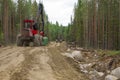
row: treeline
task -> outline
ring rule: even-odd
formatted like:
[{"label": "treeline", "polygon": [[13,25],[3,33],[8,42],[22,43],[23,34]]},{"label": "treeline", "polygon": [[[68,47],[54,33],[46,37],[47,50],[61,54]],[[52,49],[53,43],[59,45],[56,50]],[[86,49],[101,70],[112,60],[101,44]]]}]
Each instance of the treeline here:
[{"label": "treeline", "polygon": [[[17,34],[19,34],[21,31],[23,27],[23,23],[24,19],[30,19],[34,20],[36,18],[38,11],[38,5],[40,4],[35,1],[37,0],[18,0],[17,2],[13,2],[16,0],[12,1],[14,0],[0,0],[0,43],[8,45],[8,44],[12,44],[16,42],[16,38]],[[45,30],[45,35],[48,36],[48,37],[50,41],[54,41],[58,38],[62,38],[60,39],[65,40],[67,35],[66,33],[67,29],[68,28],[61,25],[60,26],[58,22],[55,23],[57,24],[52,24],[52,23],[48,21],[48,17],[44,9],[44,19],[45,25],[44,32]]]},{"label": "treeline", "polygon": [[38,2],[37,4],[36,0],[33,0],[33,2],[30,0],[19,0],[16,2],[15,2],[12,0],[0,0],[0,43],[8,44],[15,43],[17,34],[20,32],[23,26],[23,20],[26,19],[31,19],[35,17],[36,17],[36,16],[38,9]]},{"label": "treeline", "polygon": [[[78,3],[75,5],[74,10],[74,16],[75,17],[71,18],[71,24],[68,25],[68,27],[63,26],[56,22],[56,24],[52,24],[52,23],[48,21],[48,17],[44,11],[45,33],[45,35],[47,35],[49,39],[49,40],[53,41],[57,39],[60,39],[72,42],[75,42],[78,46],[86,48],[104,49],[119,50],[120,50],[120,0],[78,0]],[[21,32],[23,25],[23,20],[26,19],[33,19],[36,17],[38,9],[38,2],[37,4],[36,0],[18,0],[17,2],[13,2],[13,0],[0,0],[0,43],[10,44],[16,42],[16,37],[19,32]]]},{"label": "treeline", "polygon": [[75,6],[74,13],[74,17],[71,22],[72,22],[69,28],[69,41],[73,41],[77,43],[78,45],[82,47],[87,48],[103,49],[120,50],[120,0],[78,0],[78,2]]},{"label": "treeline", "polygon": [[49,22],[47,25],[47,27],[45,27],[49,30],[45,30],[45,32],[47,35],[50,41],[60,40],[64,41],[62,40],[67,40],[68,31],[68,27],[66,26],[60,25],[57,21],[56,24],[53,24]]}]

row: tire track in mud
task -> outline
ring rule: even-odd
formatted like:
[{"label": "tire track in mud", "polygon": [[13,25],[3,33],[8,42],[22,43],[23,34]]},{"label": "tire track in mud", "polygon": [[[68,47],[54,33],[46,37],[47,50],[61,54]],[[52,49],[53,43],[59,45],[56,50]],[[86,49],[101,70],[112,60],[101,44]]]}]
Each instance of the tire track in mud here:
[{"label": "tire track in mud", "polygon": [[32,68],[32,64],[34,63],[34,55],[29,53],[33,51],[34,53],[35,48],[30,48],[26,50],[25,50],[23,54],[25,59],[24,60],[21,64],[21,66],[19,66],[17,70],[13,72],[12,73],[10,79],[11,80],[29,80],[27,78],[27,74],[28,74],[30,69]]},{"label": "tire track in mud", "polygon": [[48,48],[49,52],[49,54],[47,55],[49,55],[51,60],[49,60],[49,64],[52,68],[52,70],[53,70],[55,75],[57,76],[57,80],[90,80],[88,79],[84,76],[84,75],[77,71],[76,70],[73,66],[72,67],[70,63],[69,65],[69,63],[65,57],[61,55],[61,52],[65,51],[65,45],[60,44],[60,46],[56,47],[54,47],[54,51],[52,47],[50,47]]},{"label": "tire track in mud", "polygon": [[56,80],[54,75],[53,74],[51,66],[48,64],[49,58],[49,56],[47,54],[47,48],[43,47],[45,48],[41,47],[37,47],[35,48],[31,48],[31,50],[27,50],[23,53],[25,58],[25,59],[21,64],[21,65],[17,71],[16,71],[11,74],[11,76],[10,80],[49,80],[47,79],[52,80]]},{"label": "tire track in mud", "polygon": [[14,47],[16,46],[12,47],[9,47],[0,49],[1,50],[0,57],[0,80],[9,80],[10,79],[10,75],[15,69],[16,71],[16,66],[17,68],[24,59],[24,57],[22,53],[26,50],[28,49],[26,47],[25,49],[20,47]]},{"label": "tire track in mud", "polygon": [[[84,77],[81,73],[78,73],[67,61],[61,54],[61,52],[65,50],[65,49],[64,45],[60,46],[61,44],[58,45],[53,43],[53,44],[43,47],[11,47],[5,48],[1,50],[0,50],[2,53],[0,53],[0,59],[4,60],[8,58],[7,57],[11,59],[10,61],[10,64],[9,62],[3,65],[1,66],[5,66],[7,64],[7,67],[1,72],[0,70],[0,80],[89,80],[85,78]],[[5,52],[4,58],[3,59],[3,54]],[[6,51],[3,50],[5,49]],[[5,56],[6,54],[7,56]],[[10,58],[14,58],[12,59]]]},{"label": "tire track in mud", "polygon": [[0,60],[7,58],[9,58],[11,56],[15,57],[12,55],[19,55],[17,54],[24,50],[24,48],[18,47],[9,47],[7,48],[3,49],[5,48],[1,49],[0,56]]},{"label": "tire track in mud", "polygon": [[14,47],[8,46],[6,47],[0,47],[0,53],[3,51],[13,48]]},{"label": "tire track in mud", "polygon": [[[6,70],[11,66],[14,65],[14,64],[17,60],[20,61],[17,59],[22,57],[22,54],[21,54],[24,49],[22,48],[14,48],[16,47],[12,48],[14,47],[7,49],[8,50],[3,50],[0,54],[0,72]],[[16,59],[16,60],[15,61],[15,59]],[[17,64],[17,63],[16,62],[16,64]]]},{"label": "tire track in mud", "polygon": [[50,59],[50,57],[48,55],[48,49],[44,47],[40,52],[41,53],[39,53],[35,55],[35,59],[36,61],[35,62],[37,63],[34,64],[32,69],[30,70],[28,78],[30,80],[56,80],[56,76],[55,76],[51,67],[48,63],[48,62]]}]

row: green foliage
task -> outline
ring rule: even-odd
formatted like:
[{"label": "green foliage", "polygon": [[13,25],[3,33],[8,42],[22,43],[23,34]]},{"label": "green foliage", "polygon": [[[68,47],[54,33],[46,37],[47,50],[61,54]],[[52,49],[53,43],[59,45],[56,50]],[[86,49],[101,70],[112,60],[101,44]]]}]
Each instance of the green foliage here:
[{"label": "green foliage", "polygon": [[87,48],[105,49],[109,49],[114,50],[112,49],[119,50],[120,50],[120,1],[118,0],[78,0],[78,3],[75,5],[74,10],[74,17],[71,21],[70,27],[69,28],[69,32],[68,36],[70,37],[69,40],[70,41],[76,42],[79,46]]},{"label": "green foliage", "polygon": [[111,56],[116,55],[120,55],[120,51],[118,50],[119,51],[113,50],[97,50],[97,52],[101,55],[105,54],[106,55],[113,55]]},{"label": "green foliage", "polygon": [[108,54],[111,55],[116,55],[120,54],[120,51],[108,51]]},{"label": "green foliage", "polygon": [[[18,0],[17,3],[12,0],[7,0],[8,6],[8,14],[9,16],[7,21],[9,26],[6,27],[9,29],[7,37],[11,43],[12,42],[15,41],[16,37],[19,32],[21,32],[21,31],[23,27],[23,20],[26,19],[33,19],[35,20],[37,16],[38,10],[38,2],[37,4],[36,0]],[[43,12],[44,14],[44,19],[45,25],[44,32],[45,30],[45,35],[49,37],[49,40],[54,41],[58,38],[60,38],[66,40],[68,36],[68,27],[64,27],[64,26],[58,24],[60,23],[56,22],[56,24],[53,24],[48,21],[48,14],[47,16],[45,11]],[[2,17],[4,16],[3,13],[3,1],[5,0],[0,0],[0,40],[4,39],[4,36],[7,34],[3,34],[3,23],[2,23],[4,18]]]},{"label": "green foliage", "polygon": [[0,2],[0,42],[3,37],[2,34],[3,34],[2,31],[2,0]]},{"label": "green foliage", "polygon": [[83,40],[84,36],[83,38],[84,28],[84,26],[83,21],[84,23],[84,18],[86,15],[85,14],[87,13],[83,13],[86,11],[85,8],[86,10],[84,2],[86,1],[83,1],[79,0],[77,5],[75,5],[74,12],[74,17],[73,21],[71,25],[72,26],[68,28],[70,28],[69,31],[70,29],[69,33],[69,37],[72,38],[68,40],[75,42],[80,45],[82,46]]},{"label": "green foliage", "polygon": [[50,41],[56,41],[54,40],[59,39],[66,40],[67,38],[67,33],[68,27],[64,27],[64,26],[58,24],[60,23],[56,22],[56,24],[48,23],[48,31],[49,29],[48,33],[49,31],[48,36]]},{"label": "green foliage", "polygon": [[35,18],[38,10],[38,5],[36,1],[37,0],[34,0],[32,4],[32,8],[31,6],[32,12],[31,11],[33,18]]}]

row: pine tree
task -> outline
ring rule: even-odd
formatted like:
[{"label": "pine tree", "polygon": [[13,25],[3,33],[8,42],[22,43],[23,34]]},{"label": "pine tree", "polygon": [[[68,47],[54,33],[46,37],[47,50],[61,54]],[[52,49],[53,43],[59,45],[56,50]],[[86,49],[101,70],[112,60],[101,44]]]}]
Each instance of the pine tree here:
[{"label": "pine tree", "polygon": [[7,45],[9,42],[9,36],[8,23],[9,18],[8,13],[9,12],[8,5],[8,0],[4,0],[3,3],[3,9],[4,7],[3,11],[4,15],[3,13],[3,23],[4,35],[4,40]]}]

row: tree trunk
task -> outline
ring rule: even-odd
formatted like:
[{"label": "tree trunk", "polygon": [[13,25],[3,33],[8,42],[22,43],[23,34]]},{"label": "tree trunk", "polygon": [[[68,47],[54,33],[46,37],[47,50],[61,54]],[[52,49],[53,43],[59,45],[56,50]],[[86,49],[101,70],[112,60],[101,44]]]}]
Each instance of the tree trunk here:
[{"label": "tree trunk", "polygon": [[94,35],[93,43],[93,47],[96,48],[97,46],[97,21],[96,23],[97,19],[97,13],[96,9],[97,11],[96,5],[97,7],[97,3],[96,0],[94,0],[94,11],[93,16],[94,14],[93,19],[93,37]]},{"label": "tree trunk", "polygon": [[4,40],[7,45],[9,43],[9,39],[8,26],[8,18],[9,20],[8,13],[8,0],[4,0],[3,4],[4,2],[3,6],[4,4],[3,14],[4,12],[3,17],[3,23],[4,35]]}]

